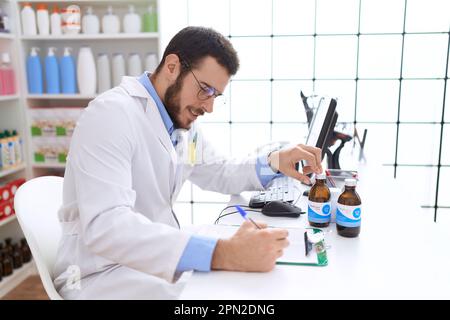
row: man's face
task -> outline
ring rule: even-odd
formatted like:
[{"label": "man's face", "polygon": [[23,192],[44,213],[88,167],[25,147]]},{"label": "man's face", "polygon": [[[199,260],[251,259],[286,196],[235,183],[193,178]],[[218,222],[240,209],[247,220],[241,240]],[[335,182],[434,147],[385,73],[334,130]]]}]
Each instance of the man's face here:
[{"label": "man's face", "polygon": [[203,101],[199,96],[200,86],[213,88],[218,92],[222,94],[230,78],[226,69],[217,63],[215,59],[211,57],[206,57],[201,62],[197,68],[187,72],[182,79],[179,75],[175,83],[167,88],[163,102],[176,128],[190,129],[191,125],[197,118],[206,112],[211,113],[213,110],[214,96]]}]

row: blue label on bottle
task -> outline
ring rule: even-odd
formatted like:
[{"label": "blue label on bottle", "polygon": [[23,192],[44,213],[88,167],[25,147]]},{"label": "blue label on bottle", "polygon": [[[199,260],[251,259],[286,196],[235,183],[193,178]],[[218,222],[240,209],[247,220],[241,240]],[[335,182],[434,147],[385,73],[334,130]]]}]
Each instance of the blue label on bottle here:
[{"label": "blue label on bottle", "polygon": [[330,222],[331,218],[331,206],[330,202],[318,203],[319,202],[308,201],[308,219],[310,222],[317,223],[325,223]]},{"label": "blue label on bottle", "polygon": [[340,226],[349,227],[359,227],[361,224],[361,206],[348,206],[339,204],[337,205],[336,214],[336,223],[340,225]]}]

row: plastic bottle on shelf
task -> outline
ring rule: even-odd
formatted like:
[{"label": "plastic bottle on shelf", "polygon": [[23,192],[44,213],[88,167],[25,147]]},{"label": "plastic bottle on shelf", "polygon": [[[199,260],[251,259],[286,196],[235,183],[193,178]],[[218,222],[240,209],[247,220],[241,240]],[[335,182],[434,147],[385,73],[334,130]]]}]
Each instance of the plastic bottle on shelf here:
[{"label": "plastic bottle on shelf", "polygon": [[80,7],[77,5],[70,5],[67,7],[62,9],[61,12],[62,28],[62,32],[65,34],[76,34],[80,33],[81,27],[81,14]]},{"label": "plastic bottle on shelf", "polygon": [[117,15],[114,14],[112,6],[108,6],[107,13],[107,14],[103,16],[102,21],[102,27],[103,33],[109,34],[113,34],[121,32],[120,31],[120,21]]},{"label": "plastic bottle on shelf", "polygon": [[33,47],[29,56],[27,60],[27,74],[28,90],[30,94],[43,94],[43,83],[42,68],[39,55],[38,54],[39,48]]},{"label": "plastic bottle on shelf", "polygon": [[136,77],[142,74],[143,70],[142,69],[142,63],[139,54],[135,53],[131,53],[128,59],[128,75]]},{"label": "plastic bottle on shelf", "polygon": [[117,86],[121,83],[122,77],[126,75],[125,65],[125,61],[123,55],[119,53],[117,53],[113,55],[112,63],[113,67],[112,66],[113,82],[113,87]]},{"label": "plastic bottle on shelf", "polygon": [[9,17],[6,13],[5,14],[1,8],[0,9],[0,32],[8,33],[10,32],[10,28]]},{"label": "plastic bottle on shelf", "polygon": [[50,31],[50,27],[49,14],[46,4],[38,4],[37,9],[37,23],[39,34],[45,36],[49,35]]},{"label": "plastic bottle on shelf", "polygon": [[90,47],[85,46],[81,47],[78,55],[77,70],[78,87],[79,87],[80,94],[87,95],[92,95],[96,93],[97,81],[97,76],[96,67],[92,51]]},{"label": "plastic bottle on shelf", "polygon": [[23,163],[23,141],[20,136],[16,130],[13,130],[12,132],[12,136],[14,140],[14,148],[15,160],[16,164],[20,164]]},{"label": "plastic bottle on shelf", "polygon": [[98,34],[100,31],[100,24],[99,19],[94,13],[93,15],[93,10],[91,6],[87,7],[86,12],[82,19],[82,32],[85,34]]},{"label": "plastic bottle on shelf", "polygon": [[36,17],[35,12],[30,3],[25,3],[23,8],[21,11],[22,28],[24,36],[33,36],[37,34]]},{"label": "plastic bottle on shelf", "polygon": [[57,59],[55,55],[56,48],[51,46],[48,50],[48,54],[45,60],[45,70],[46,88],[46,92],[50,94],[60,94],[60,90],[59,67]]},{"label": "plastic bottle on shelf", "polygon": [[62,94],[74,94],[77,92],[76,85],[76,79],[75,64],[73,56],[71,54],[72,48],[65,46],[63,55],[60,61],[61,82]]},{"label": "plastic bottle on shelf", "polygon": [[156,53],[149,53],[146,55],[145,62],[145,70],[151,73],[153,73],[157,67],[158,66],[158,62]]},{"label": "plastic bottle on shelf", "polygon": [[101,93],[111,89],[111,71],[109,58],[107,54],[106,53],[102,53],[100,54],[99,54],[97,59],[98,81],[98,93]]},{"label": "plastic bottle on shelf", "polygon": [[0,168],[1,170],[5,170],[9,168],[10,166],[10,161],[9,159],[10,155],[8,147],[8,142],[3,132],[0,132]]},{"label": "plastic bottle on shelf", "polygon": [[54,4],[53,8],[52,13],[50,17],[51,25],[51,34],[54,35],[60,35],[62,34],[61,23],[61,17],[58,6]]},{"label": "plastic bottle on shelf", "polygon": [[147,10],[148,11],[144,13],[143,18],[143,29],[142,27],[143,32],[156,32],[158,31],[158,27],[157,14],[155,9],[153,5],[150,5]]},{"label": "plastic bottle on shelf", "polygon": [[125,33],[137,33],[141,32],[142,22],[141,23],[141,18],[136,12],[135,14],[135,9],[134,5],[129,5],[129,12],[124,16],[123,23],[123,28]]},{"label": "plastic bottle on shelf", "polygon": [[9,53],[3,52],[1,55],[0,78],[0,95],[12,95],[16,93],[16,83],[15,74],[14,70],[11,65],[11,59]]},{"label": "plastic bottle on shelf", "polygon": [[4,130],[4,136],[6,140],[7,144],[7,150],[9,162],[9,166],[13,166],[16,164],[15,153],[14,139],[13,139],[10,131],[8,130]]}]

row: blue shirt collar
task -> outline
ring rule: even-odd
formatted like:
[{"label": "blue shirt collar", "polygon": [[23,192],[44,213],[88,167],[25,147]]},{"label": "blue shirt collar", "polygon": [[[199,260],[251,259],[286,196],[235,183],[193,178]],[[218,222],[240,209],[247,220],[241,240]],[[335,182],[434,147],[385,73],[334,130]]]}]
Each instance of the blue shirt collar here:
[{"label": "blue shirt collar", "polygon": [[149,74],[148,72],[144,72],[138,79],[138,80],[146,89],[155,102],[160,114],[164,124],[170,136],[172,134],[174,130],[174,125],[166,109],[158,95],[156,91],[149,78]]}]

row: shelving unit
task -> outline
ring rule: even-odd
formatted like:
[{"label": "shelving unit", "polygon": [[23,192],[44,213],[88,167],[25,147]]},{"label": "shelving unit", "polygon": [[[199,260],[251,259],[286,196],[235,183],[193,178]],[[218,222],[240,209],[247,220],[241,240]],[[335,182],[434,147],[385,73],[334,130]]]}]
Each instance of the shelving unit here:
[{"label": "shelving unit", "polygon": [[19,172],[25,170],[27,166],[23,162],[23,164],[18,165],[12,168],[11,168],[4,170],[0,170],[0,178],[3,178]]},{"label": "shelving unit", "polygon": [[97,95],[91,95],[71,94],[44,94],[40,95],[34,94],[29,94],[28,96],[27,94],[27,99],[32,100],[90,100],[94,99]]},{"label": "shelving unit", "polygon": [[[10,16],[11,33],[0,33],[0,52],[9,52],[12,65],[15,71],[17,94],[4,96],[0,96],[0,129],[16,129],[19,133],[24,141],[24,152],[27,147],[27,136],[29,131],[26,122],[26,111],[23,96],[24,91],[19,84],[23,81],[20,75],[20,71],[22,64],[19,57],[20,53],[20,43],[17,36],[17,32],[16,23],[17,19],[16,4],[14,1],[0,1],[0,7]],[[12,275],[3,278],[0,284],[0,298],[30,275],[36,273],[34,263],[29,263],[20,269],[14,271]],[[29,177],[31,172],[28,159],[25,153],[25,162],[17,165],[11,168],[0,170],[0,185],[5,184],[12,180]],[[6,238],[11,237],[16,243],[23,235],[15,215],[9,217],[0,221],[0,242]]]},{"label": "shelving unit", "polygon": [[36,268],[34,263],[35,262],[31,261],[18,269],[14,270],[13,274],[3,278],[0,284],[0,298],[7,294],[10,291],[31,275],[36,274]]},{"label": "shelving unit", "polygon": [[11,101],[17,100],[19,99],[19,95],[2,95],[4,96],[0,96],[0,102]]},{"label": "shelving unit", "polygon": [[7,224],[12,221],[15,221],[17,219],[16,215],[11,215],[11,216],[5,219],[1,220],[0,221],[0,227],[1,227]]},{"label": "shelving unit", "polygon": [[[11,34],[0,34],[0,52],[9,49],[16,75],[18,95],[9,96],[0,96],[0,128],[13,128],[18,130],[24,141],[25,160],[24,164],[0,172],[0,184],[19,178],[29,179],[44,175],[64,175],[65,164],[55,163],[33,163],[33,139],[31,135],[31,118],[30,111],[35,108],[55,108],[74,107],[83,108],[98,95],[64,94],[44,94],[40,95],[28,94],[26,70],[26,60],[32,47],[39,47],[42,66],[44,67],[44,59],[49,47],[57,47],[56,56],[61,57],[64,46],[73,48],[72,54],[76,62],[79,49],[83,46],[90,46],[96,58],[99,53],[108,53],[111,61],[113,53],[122,53],[126,60],[131,53],[139,53],[143,64],[146,53],[153,52],[160,57],[161,53],[159,32],[131,34],[106,34],[88,35],[84,34],[53,36],[24,36],[21,31],[20,10],[25,2],[31,3],[35,10],[38,3],[45,3],[49,5],[49,11],[55,3],[60,9],[75,4],[80,5],[82,16],[88,6],[92,6],[96,15],[100,18],[105,14],[108,5],[113,5],[114,13],[118,15],[122,24],[124,15],[128,10],[128,5],[133,4],[138,14],[142,14],[150,4],[155,5],[159,21],[159,0],[78,0],[73,1],[49,0],[40,1],[36,0],[23,1],[15,0],[0,0],[0,5],[10,17],[11,27]],[[0,298],[31,274],[36,273],[34,263],[29,263],[23,268],[15,272],[12,276],[4,278],[0,283]],[[19,224],[14,215],[0,222],[0,242],[9,237],[16,241],[23,237]]]},{"label": "shelving unit", "polygon": [[[154,32],[107,34],[79,34],[55,36],[43,36],[39,35],[33,36],[23,36],[20,23],[18,23],[17,28],[19,36],[18,38],[20,53],[19,52],[22,73],[21,78],[26,80],[25,63],[26,59],[32,47],[40,47],[41,64],[49,47],[57,47],[57,56],[61,56],[65,47],[71,47],[73,56],[76,61],[79,49],[83,46],[90,46],[96,58],[99,53],[108,53],[111,62],[113,53],[122,53],[125,59],[132,53],[139,53],[143,64],[146,53],[153,52],[160,56],[159,32]],[[115,12],[123,23],[123,17],[128,11],[128,5],[133,4],[137,13],[142,15],[148,6],[152,4],[159,8],[159,3],[155,0],[136,0],[132,1],[120,0],[109,1],[99,0],[96,1],[15,1],[17,14],[20,13],[21,5],[26,2],[30,3],[35,7],[35,3],[47,3],[50,11],[53,4],[57,4],[60,9],[72,4],[80,5],[82,16],[88,6],[93,7],[94,12],[100,19],[105,14],[108,5],[112,5]],[[30,110],[36,108],[71,107],[83,108],[98,95],[66,94],[26,94],[23,100],[28,127],[31,128]],[[52,174],[63,175],[65,165],[49,163],[36,163],[31,159],[30,163],[31,177]],[[33,159],[33,138],[28,133],[28,158]],[[26,82],[22,81],[22,92],[28,92]]]},{"label": "shelving unit", "polygon": [[72,40],[91,40],[95,41],[102,40],[122,40],[145,39],[158,39],[159,37],[158,33],[121,33],[117,34],[100,34],[96,35],[86,34],[68,35],[54,36],[21,36],[20,40],[28,41],[45,40],[57,41]]}]

